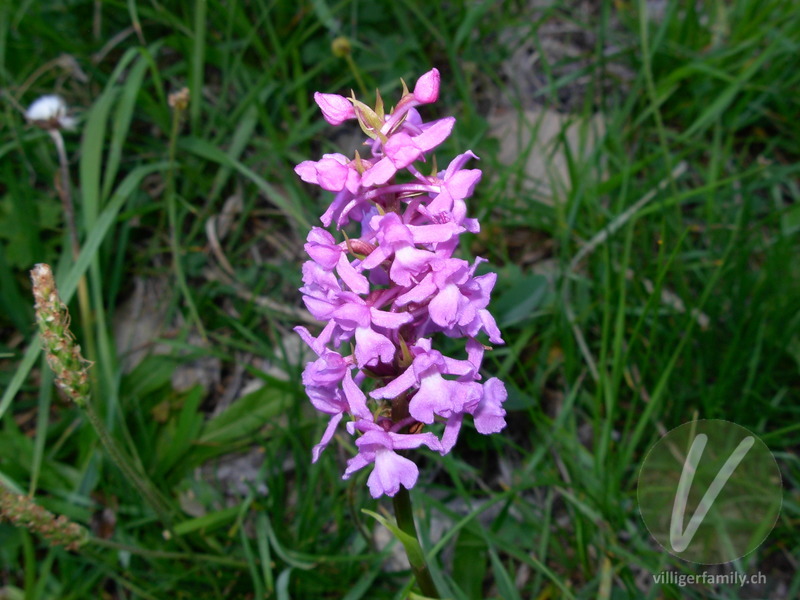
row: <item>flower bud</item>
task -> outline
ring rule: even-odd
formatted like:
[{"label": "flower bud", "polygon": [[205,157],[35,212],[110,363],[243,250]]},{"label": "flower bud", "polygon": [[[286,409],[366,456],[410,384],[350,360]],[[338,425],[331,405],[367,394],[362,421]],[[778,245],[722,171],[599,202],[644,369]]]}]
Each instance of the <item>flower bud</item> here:
[{"label": "flower bud", "polygon": [[438,69],[434,68],[419,78],[415,86],[413,94],[416,101],[422,104],[432,103],[437,101],[439,93],[440,81],[440,74]]},{"label": "flower bud", "polygon": [[352,103],[346,98],[336,94],[327,94],[316,92],[314,95],[314,99],[322,111],[324,119],[331,125],[338,125],[351,118],[355,118],[355,113]]},{"label": "flower bud", "polygon": [[345,36],[340,36],[335,38],[332,42],[331,47],[332,52],[335,56],[339,58],[343,58],[351,54],[351,45],[349,39]]},{"label": "flower bud", "polygon": [[377,247],[374,245],[359,239],[351,239],[347,241],[348,248],[354,253],[365,257],[370,255]]}]

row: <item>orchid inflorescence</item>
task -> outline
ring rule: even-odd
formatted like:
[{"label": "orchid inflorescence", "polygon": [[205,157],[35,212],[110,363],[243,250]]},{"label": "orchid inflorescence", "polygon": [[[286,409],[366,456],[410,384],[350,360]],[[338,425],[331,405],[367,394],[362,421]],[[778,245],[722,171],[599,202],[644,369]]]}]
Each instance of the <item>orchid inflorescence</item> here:
[{"label": "orchid inflorescence", "polygon": [[[469,150],[455,157],[445,170],[425,176],[413,165],[449,137],[456,121],[452,116],[424,123],[416,107],[437,101],[441,76],[435,68],[419,78],[412,93],[403,82],[403,95],[396,107],[386,115],[379,93],[374,109],[352,97],[318,93],[313,96],[327,122],[335,126],[355,118],[368,138],[369,156],[349,158],[341,154],[325,154],[320,161],[303,161],[294,169],[302,180],[337,194],[320,221],[328,228],[334,223],[344,239],[338,242],[328,230],[314,226],[304,247],[311,259],[303,265],[303,301],[313,317],[328,323],[316,338],[304,326],[294,329],[319,357],[303,371],[303,383],[314,408],[332,417],[321,440],[313,449],[312,458],[316,462],[346,414],[352,418],[345,426],[350,435],[360,434],[355,443],[359,453],[348,461],[344,479],[365,466],[375,464],[367,481],[372,497],[395,496],[401,485],[410,490],[418,479],[418,466],[398,452],[425,446],[444,455],[454,447],[465,414],[472,415],[478,433],[497,433],[505,427],[505,385],[495,377],[481,383],[480,367],[486,348],[476,337],[483,331],[491,343],[503,344],[499,329],[487,308],[496,279],[494,272],[476,276],[476,267],[486,259],[477,258],[473,264],[453,256],[463,232],[479,232],[479,221],[467,217],[465,201],[481,178],[481,170],[463,168],[475,155]],[[433,347],[435,333],[466,340],[466,359],[449,358]],[[342,229],[352,222],[360,223],[360,237],[349,237]],[[445,422],[441,438],[423,428],[437,421]]]}]

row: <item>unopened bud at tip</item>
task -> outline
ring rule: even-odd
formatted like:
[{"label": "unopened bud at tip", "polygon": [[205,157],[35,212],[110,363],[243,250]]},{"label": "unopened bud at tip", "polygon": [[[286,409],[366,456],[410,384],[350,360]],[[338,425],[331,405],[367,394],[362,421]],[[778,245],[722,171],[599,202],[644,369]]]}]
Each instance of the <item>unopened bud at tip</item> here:
[{"label": "unopened bud at tip", "polygon": [[356,114],[353,105],[350,100],[342,96],[335,94],[327,94],[316,92],[314,95],[314,100],[320,108],[326,121],[332,125],[338,125],[351,118],[355,118]]},{"label": "unopened bud at tip", "polygon": [[424,104],[436,102],[438,98],[441,78],[438,69],[434,68],[421,76],[416,83],[413,94],[417,102]]},{"label": "unopened bud at tip", "polygon": [[335,56],[339,58],[343,58],[351,54],[352,49],[351,44],[348,38],[344,36],[340,36],[335,38],[332,42],[331,47],[332,52]]}]

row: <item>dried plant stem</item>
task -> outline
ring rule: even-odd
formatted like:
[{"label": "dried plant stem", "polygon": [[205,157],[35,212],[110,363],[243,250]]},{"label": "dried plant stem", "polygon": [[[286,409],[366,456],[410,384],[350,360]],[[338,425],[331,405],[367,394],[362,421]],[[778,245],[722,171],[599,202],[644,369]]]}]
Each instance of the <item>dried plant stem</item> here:
[{"label": "dried plant stem", "polygon": [[[74,204],[72,198],[68,159],[63,138],[58,128],[47,129],[56,147],[60,170],[60,175],[56,187],[62,203],[71,246],[73,260],[77,261],[80,251],[80,246],[76,223]],[[88,358],[92,362],[96,361],[97,351],[94,337],[92,333],[92,316],[87,281],[85,275],[79,279],[77,290],[79,308]]]},{"label": "dried plant stem", "polygon": [[79,242],[77,232],[74,207],[72,200],[68,162],[63,137],[59,129],[54,128],[47,130],[56,147],[60,170],[60,178],[56,187],[62,202],[74,257],[79,253]]}]

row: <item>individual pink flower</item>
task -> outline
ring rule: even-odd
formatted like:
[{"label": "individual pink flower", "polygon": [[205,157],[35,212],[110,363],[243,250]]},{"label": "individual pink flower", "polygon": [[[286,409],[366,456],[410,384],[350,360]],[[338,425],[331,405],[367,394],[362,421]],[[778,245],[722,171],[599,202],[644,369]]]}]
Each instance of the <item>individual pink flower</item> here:
[{"label": "individual pink flower", "polygon": [[361,421],[356,427],[365,433],[355,441],[359,451],[356,456],[349,460],[343,478],[348,479],[355,472],[370,464],[374,464],[374,468],[367,481],[373,499],[383,495],[394,496],[402,485],[409,490],[416,484],[419,472],[417,466],[410,460],[399,455],[394,451],[414,449],[424,445],[437,452],[441,446],[439,440],[432,433],[410,434],[401,434],[383,429],[379,424]]},{"label": "individual pink flower", "polygon": [[369,290],[369,284],[365,276],[357,271],[349,259],[346,244],[337,244],[331,234],[323,229],[314,226],[308,236],[307,241],[304,247],[309,256],[321,267],[328,271],[335,269],[343,282],[355,293],[366,294]]},{"label": "individual pink flower", "polygon": [[463,412],[465,406],[476,402],[481,398],[480,385],[470,381],[449,380],[443,377],[454,375],[459,376],[472,375],[475,367],[468,361],[455,360],[444,356],[436,350],[426,350],[421,346],[410,367],[385,386],[371,391],[370,396],[377,399],[389,399],[397,397],[411,389],[414,391],[409,404],[409,413],[418,422],[430,424],[434,422],[434,415],[448,417],[455,413]]},{"label": "individual pink flower", "polygon": [[295,171],[305,182],[319,185],[323,189],[328,191],[339,192],[346,189],[352,193],[356,193],[360,186],[361,177],[357,170],[350,165],[350,161],[342,154],[327,154],[319,161],[305,161],[295,166]]}]

